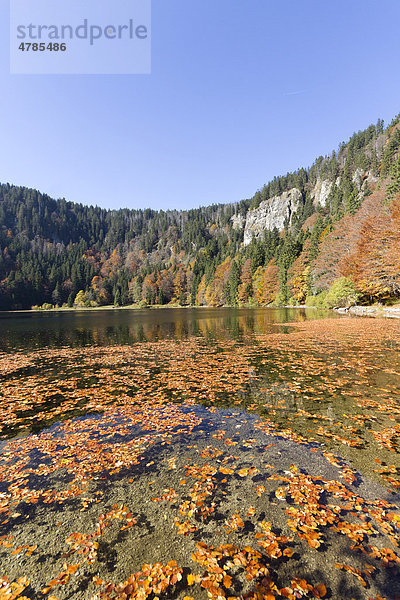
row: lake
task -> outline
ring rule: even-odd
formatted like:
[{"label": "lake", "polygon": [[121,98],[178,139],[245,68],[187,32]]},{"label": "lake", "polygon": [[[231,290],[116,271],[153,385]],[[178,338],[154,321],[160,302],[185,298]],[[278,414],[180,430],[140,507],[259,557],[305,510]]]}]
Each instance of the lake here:
[{"label": "lake", "polygon": [[272,332],[278,323],[316,319],[325,313],[310,309],[262,309],[204,308],[188,309],[166,308],[161,309],[128,310],[124,309],[79,311],[0,313],[0,340],[5,349],[25,350],[30,348],[67,345],[74,346],[120,344],[166,339],[175,339],[180,340],[195,336],[201,336],[208,338],[224,336],[239,340],[245,335]]},{"label": "lake", "polygon": [[400,322],[393,319],[361,319],[308,309],[165,309],[153,310],[99,310],[75,312],[0,313],[0,597],[57,598],[97,600],[137,598],[323,598],[393,598],[400,593],[399,511],[400,467]]}]

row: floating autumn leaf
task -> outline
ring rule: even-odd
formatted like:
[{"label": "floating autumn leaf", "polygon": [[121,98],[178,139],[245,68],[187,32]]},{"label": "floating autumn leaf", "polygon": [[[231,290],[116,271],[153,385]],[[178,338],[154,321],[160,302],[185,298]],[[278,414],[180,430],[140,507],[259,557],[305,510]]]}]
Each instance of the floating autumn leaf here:
[{"label": "floating autumn leaf", "polygon": [[323,584],[318,584],[313,588],[312,592],[313,596],[319,598],[323,598],[327,594],[327,590],[325,585]]},{"label": "floating autumn leaf", "polygon": [[255,488],[257,496],[260,497],[261,497],[263,493],[264,493],[266,489],[265,486],[261,485]]},{"label": "floating autumn leaf", "polygon": [[188,520],[182,523],[177,519],[176,518],[175,522],[177,529],[177,533],[181,535],[187,535],[188,533],[192,533],[197,531],[197,527],[196,526],[191,524]]},{"label": "floating autumn leaf", "polygon": [[257,470],[255,467],[251,467],[249,468],[243,468],[238,470],[237,473],[242,478],[247,476],[250,475],[250,476],[254,474]]},{"label": "floating autumn leaf", "polygon": [[226,474],[233,474],[235,472],[234,469],[233,469],[226,467],[220,467],[219,470],[221,473]]},{"label": "floating autumn leaf", "polygon": [[187,576],[187,581],[190,586],[196,583],[200,583],[202,578],[200,577],[202,576],[190,573]]},{"label": "floating autumn leaf", "polygon": [[0,576],[0,596],[1,600],[22,600],[27,597],[21,597],[20,594],[26,589],[30,582],[26,577],[20,577],[15,581],[11,582],[8,578],[4,576]]},{"label": "floating autumn leaf", "polygon": [[236,529],[244,527],[244,523],[240,516],[237,513],[233,515],[232,516],[224,522],[228,526],[227,531],[232,530],[236,530]]},{"label": "floating autumn leaf", "polygon": [[284,500],[285,498],[285,492],[284,488],[278,488],[275,492],[275,496],[279,499]]}]

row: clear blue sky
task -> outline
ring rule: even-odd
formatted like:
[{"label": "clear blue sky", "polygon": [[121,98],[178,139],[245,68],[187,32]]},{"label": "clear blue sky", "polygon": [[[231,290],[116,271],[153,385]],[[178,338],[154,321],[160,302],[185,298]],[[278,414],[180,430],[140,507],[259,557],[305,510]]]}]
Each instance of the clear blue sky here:
[{"label": "clear blue sky", "polygon": [[9,11],[7,2],[0,0],[0,135],[0,181],[35,187],[55,197],[106,207],[188,208],[213,203],[236,201],[248,197],[272,177],[311,164],[318,155],[328,153],[342,141],[380,117],[389,122],[400,110],[400,2],[396,0],[199,0],[152,0],[152,75],[123,76],[29,76],[9,74]]}]

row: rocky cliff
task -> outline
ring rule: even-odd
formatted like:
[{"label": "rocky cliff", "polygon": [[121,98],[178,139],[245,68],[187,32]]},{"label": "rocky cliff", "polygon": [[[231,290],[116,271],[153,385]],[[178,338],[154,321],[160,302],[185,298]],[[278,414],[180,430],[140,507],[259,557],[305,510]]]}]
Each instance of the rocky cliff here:
[{"label": "rocky cliff", "polygon": [[232,226],[234,230],[242,230],[245,224],[246,219],[240,214],[236,214],[231,217]]},{"label": "rocky cliff", "polygon": [[248,211],[244,229],[244,245],[247,246],[251,241],[253,237],[258,238],[262,236],[265,230],[272,230],[276,228],[279,231],[283,230],[286,223],[290,224],[292,216],[298,209],[303,200],[302,194],[298,188],[292,188],[291,190],[284,192],[280,195],[261,202],[258,208]]},{"label": "rocky cliff", "polygon": [[[315,206],[320,205],[324,208],[332,188],[334,182],[327,180],[322,180],[318,178],[317,182],[313,189],[311,193],[311,197],[313,198],[313,202]],[[340,179],[337,183],[337,186],[340,181]]]},{"label": "rocky cliff", "polygon": [[[293,188],[288,191],[264,201],[255,209],[249,210],[245,219],[237,214],[232,217],[232,224],[235,229],[240,229],[244,227],[244,246],[249,245],[253,237],[258,238],[262,236],[265,230],[272,230],[275,228],[279,231],[283,230],[286,224],[290,226],[293,215],[301,205],[303,201],[303,196],[301,192],[298,188]],[[309,190],[314,206],[326,207],[327,203],[333,184],[339,187],[341,180],[339,176],[335,182],[325,179],[318,178],[314,186]],[[369,184],[375,185],[378,179],[369,172],[358,168],[353,175],[353,181],[357,187],[361,200],[367,190]]]}]

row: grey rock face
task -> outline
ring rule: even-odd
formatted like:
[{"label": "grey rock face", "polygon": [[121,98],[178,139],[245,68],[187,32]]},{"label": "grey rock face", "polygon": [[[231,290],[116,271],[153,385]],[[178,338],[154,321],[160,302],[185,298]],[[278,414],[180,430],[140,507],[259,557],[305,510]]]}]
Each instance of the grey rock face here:
[{"label": "grey rock face", "polygon": [[363,180],[364,172],[362,169],[358,168],[357,168],[354,174],[352,179],[353,183],[357,186],[359,192],[360,191],[361,191]]},{"label": "grey rock face", "polygon": [[286,222],[290,223],[293,214],[299,207],[302,202],[302,193],[296,188],[292,188],[291,190],[284,192],[279,196],[275,196],[262,202],[258,208],[249,211],[247,214],[244,233],[244,245],[247,246],[251,241],[253,237],[258,238],[262,236],[265,230],[272,230],[276,228],[280,232],[284,227]]},{"label": "grey rock face", "polygon": [[245,219],[242,215],[238,214],[240,215],[234,215],[231,217],[232,225],[233,229],[238,230],[242,230],[245,223]]},{"label": "grey rock face", "polygon": [[364,182],[364,186],[366,183],[371,184],[375,184],[379,181],[379,177],[373,175],[373,173],[369,171],[367,171],[366,174],[366,178]]},{"label": "grey rock face", "polygon": [[314,206],[319,204],[323,207],[325,207],[327,200],[333,184],[331,181],[318,179],[316,184],[313,189],[312,194]]}]

